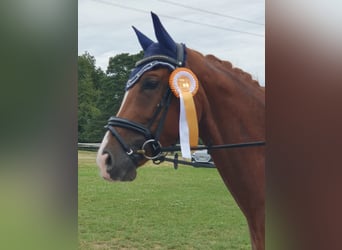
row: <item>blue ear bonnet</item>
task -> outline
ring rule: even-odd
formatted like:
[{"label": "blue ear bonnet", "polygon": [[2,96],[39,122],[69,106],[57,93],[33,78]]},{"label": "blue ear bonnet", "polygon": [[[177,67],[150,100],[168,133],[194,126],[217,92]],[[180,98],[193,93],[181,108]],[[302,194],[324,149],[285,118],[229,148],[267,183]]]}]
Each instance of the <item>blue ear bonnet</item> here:
[{"label": "blue ear bonnet", "polygon": [[163,55],[171,57],[175,59],[176,53],[176,51],[173,51],[169,49],[162,46],[161,44],[157,43],[152,43],[144,52],[144,56],[143,58],[149,57],[155,55]]},{"label": "blue ear bonnet", "polygon": [[155,32],[158,42],[156,43],[154,42],[134,27],[133,28],[136,34],[140,44],[144,50],[144,54],[143,59],[137,62],[135,67],[132,71],[126,84],[126,91],[133,86],[145,72],[154,68],[157,66],[161,66],[169,68],[173,70],[177,67],[184,66],[186,58],[185,45],[176,43],[173,40],[162,25],[157,15],[151,12]]}]

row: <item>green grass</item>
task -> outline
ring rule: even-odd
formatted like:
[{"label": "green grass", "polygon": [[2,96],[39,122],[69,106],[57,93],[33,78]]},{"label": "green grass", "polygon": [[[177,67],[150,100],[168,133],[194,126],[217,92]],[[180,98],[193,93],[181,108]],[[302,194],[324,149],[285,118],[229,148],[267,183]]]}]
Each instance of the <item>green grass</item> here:
[{"label": "green grass", "polygon": [[79,151],[78,201],[79,249],[233,249],[250,249],[249,235],[246,222],[242,214],[224,185],[216,169],[209,169],[180,166],[178,170],[174,170],[171,165],[155,166],[150,164],[138,169],[138,175],[136,181],[125,183],[112,183],[104,181],[99,175],[98,169],[95,163],[95,153]]}]

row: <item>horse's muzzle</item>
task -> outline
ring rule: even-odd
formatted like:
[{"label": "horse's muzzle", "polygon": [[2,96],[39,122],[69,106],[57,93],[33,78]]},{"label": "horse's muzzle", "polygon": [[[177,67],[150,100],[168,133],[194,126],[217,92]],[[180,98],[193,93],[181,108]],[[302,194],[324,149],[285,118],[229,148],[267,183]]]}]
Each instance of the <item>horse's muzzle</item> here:
[{"label": "horse's muzzle", "polygon": [[132,166],[130,159],[127,164],[119,164],[123,167],[119,167],[115,164],[115,160],[113,157],[110,153],[104,151],[104,152],[98,154],[97,157],[96,162],[100,169],[100,173],[103,178],[108,181],[133,181],[136,177],[137,173],[136,172],[136,168],[133,164]]}]

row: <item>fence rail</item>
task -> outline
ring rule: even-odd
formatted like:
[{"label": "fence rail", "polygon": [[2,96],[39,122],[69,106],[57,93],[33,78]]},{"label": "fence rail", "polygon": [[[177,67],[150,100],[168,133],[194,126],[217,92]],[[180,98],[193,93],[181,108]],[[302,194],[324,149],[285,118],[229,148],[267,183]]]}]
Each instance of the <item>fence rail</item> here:
[{"label": "fence rail", "polygon": [[94,151],[97,151],[100,145],[100,143],[78,143],[78,150]]}]

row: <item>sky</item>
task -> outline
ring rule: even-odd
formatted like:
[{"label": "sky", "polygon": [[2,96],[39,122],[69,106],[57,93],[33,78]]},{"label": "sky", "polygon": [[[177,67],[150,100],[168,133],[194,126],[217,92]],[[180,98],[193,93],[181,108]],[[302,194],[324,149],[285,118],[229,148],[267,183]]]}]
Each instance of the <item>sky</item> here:
[{"label": "sky", "polygon": [[156,13],[166,29],[174,40],[179,43],[184,43],[188,47],[204,54],[212,54],[221,59],[230,61],[234,67],[238,67],[252,75],[253,79],[258,80],[261,85],[265,86],[265,5],[264,0],[195,0],[181,1],[171,0],[79,0],[78,5],[78,54],[82,55],[86,51],[96,58],[96,66],[106,71],[109,58],[121,53],[137,54],[141,49],[132,27],[134,26],[151,39],[156,42],[150,12]]}]

